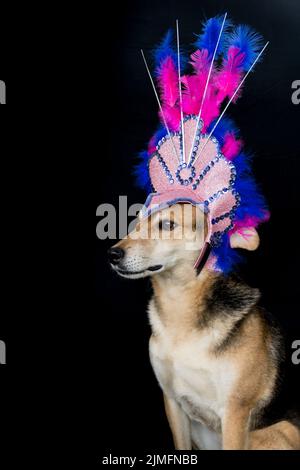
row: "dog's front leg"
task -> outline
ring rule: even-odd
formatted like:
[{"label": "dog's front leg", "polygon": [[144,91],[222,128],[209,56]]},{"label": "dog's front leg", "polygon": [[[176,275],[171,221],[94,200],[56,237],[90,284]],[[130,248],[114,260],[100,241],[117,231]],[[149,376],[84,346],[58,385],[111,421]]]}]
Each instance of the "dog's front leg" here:
[{"label": "dog's front leg", "polygon": [[226,411],[224,417],[222,421],[222,432],[223,450],[246,450],[248,447],[249,430],[250,412],[249,408],[242,407],[236,406],[229,406]]},{"label": "dog's front leg", "polygon": [[164,401],[166,413],[170,427],[172,432],[174,443],[176,450],[191,450],[191,436],[190,421],[188,417],[179,404],[173,399],[168,397],[164,393]]}]

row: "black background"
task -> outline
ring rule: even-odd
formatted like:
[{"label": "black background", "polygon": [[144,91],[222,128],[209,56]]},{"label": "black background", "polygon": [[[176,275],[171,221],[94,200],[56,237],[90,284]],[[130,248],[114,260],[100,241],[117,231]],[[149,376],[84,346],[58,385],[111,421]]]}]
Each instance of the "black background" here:
[{"label": "black background", "polygon": [[[86,214],[94,204],[111,203],[117,208],[119,195],[128,195],[128,204],[145,201],[146,194],[134,186],[132,168],[138,152],[145,148],[158,123],[156,102],[140,55],[141,47],[149,59],[153,48],[179,17],[182,43],[188,47],[194,40],[193,33],[199,33],[202,19],[226,12],[237,22],[250,24],[270,42],[264,60],[247,79],[242,98],[227,113],[235,119],[248,150],[255,152],[254,171],[271,208],[271,221],[260,228],[261,246],[257,252],[247,254],[247,263],[240,268],[243,277],[252,285],[261,288],[264,306],[276,316],[286,331],[287,365],[285,396],[297,406],[299,366],[291,364],[291,341],[300,338],[298,293],[299,265],[298,251],[299,175],[299,106],[292,104],[292,82],[300,78],[299,40],[300,6],[296,0],[211,1],[183,1],[131,0],[117,5],[111,2],[100,14],[90,11],[91,24],[98,20],[93,32],[94,41],[85,46],[88,58],[93,64],[93,72],[86,71],[87,82],[85,93],[79,85],[73,101],[80,101],[91,92],[91,102],[82,110],[77,109],[80,121],[92,122],[87,144],[93,141],[93,150],[78,155],[63,152],[58,144],[52,153],[51,141],[57,134],[58,122],[64,113],[56,112],[49,125],[41,117],[40,126],[48,129],[50,135],[40,140],[36,161],[23,150],[26,140],[37,139],[37,130],[30,121],[28,109],[32,105],[25,92],[25,76],[30,69],[26,47],[21,42],[12,46],[19,50],[19,56],[11,55],[9,65],[7,47],[1,49],[1,79],[7,83],[7,103],[18,104],[18,112],[1,110],[1,139],[14,149],[10,158],[2,158],[2,215],[9,215],[2,231],[9,239],[13,238],[12,247],[2,246],[2,256],[7,255],[9,269],[4,271],[3,289],[9,298],[1,311],[0,339],[7,342],[7,366],[1,366],[1,412],[5,441],[1,440],[0,461],[8,439],[25,441],[34,410],[42,422],[34,427],[38,433],[48,422],[55,399],[64,407],[81,387],[86,390],[72,409],[73,420],[78,418],[78,407],[92,420],[81,432],[88,430],[95,444],[93,451],[96,461],[105,453],[132,455],[146,451],[173,451],[173,444],[163,408],[162,395],[151,368],[148,355],[149,328],[146,310],[151,291],[149,280],[127,281],[116,276],[107,265],[106,251],[115,241],[96,239],[96,273],[94,302],[91,306],[90,278],[83,269],[69,273],[66,268],[81,266],[79,245],[75,246],[73,235],[79,226],[77,218],[69,221],[66,238],[53,210],[40,212],[20,199],[12,201],[21,180],[22,196],[32,190],[32,201],[43,202],[40,189],[32,189],[31,179],[43,186],[52,170],[49,194],[53,200],[57,189],[57,176],[61,177],[67,200],[66,206],[59,200],[65,222],[71,207]],[[36,270],[45,293],[34,283],[23,294],[19,286],[29,277],[31,252],[25,240],[26,231],[37,246],[41,265],[48,269],[52,252],[60,248],[57,264],[47,280]],[[32,41],[36,51],[36,74],[28,79],[41,97],[40,105],[47,114],[50,103],[51,88],[40,83],[39,36],[34,34]],[[57,375],[60,367],[66,382],[74,364],[76,369],[75,383],[68,395]],[[49,66],[47,70],[54,75],[63,94],[68,85],[61,82],[61,68]],[[14,36],[14,27],[8,32],[0,30],[0,42],[5,45]],[[77,48],[69,34],[68,45],[63,51],[64,59]],[[28,216],[35,218],[40,226],[44,218],[48,230],[34,229]],[[53,296],[60,276],[64,301]],[[41,439],[52,446],[42,460],[53,454],[53,436],[47,440],[41,432]],[[60,412],[54,427],[57,433],[66,413]],[[45,234],[54,226],[55,236],[46,243]],[[83,174],[86,167],[94,164],[93,177]],[[83,242],[83,258],[88,258],[89,242]],[[92,205],[85,198],[92,188],[95,195]],[[20,221],[19,209],[23,204],[26,214],[25,220]],[[10,225],[11,218],[19,224],[13,235]],[[27,450],[35,453],[38,449],[33,440]],[[73,324],[79,322],[80,332],[73,335]],[[81,26],[76,29],[79,37],[85,36]],[[82,364],[83,349],[90,357]],[[76,143],[77,137],[73,131],[68,138]],[[19,252],[26,253],[28,258],[24,264]],[[48,367],[43,356],[45,351],[50,357]],[[76,71],[85,67],[78,59]],[[25,134],[14,131],[17,123]],[[18,450],[14,444],[10,461]],[[7,282],[12,282],[11,291],[5,288]],[[80,80],[75,73],[72,80],[76,83]],[[72,169],[80,170],[73,179]],[[34,110],[38,121],[41,110]],[[41,394],[45,390],[50,394],[47,398]],[[16,143],[20,149],[14,154]]]},{"label": "black background", "polygon": [[[99,156],[96,160],[96,206],[102,203],[111,203],[118,209],[118,195],[128,195],[128,204],[144,201],[146,195],[135,187],[132,169],[137,153],[144,148],[157,125],[157,106],[140,54],[140,48],[144,49],[146,56],[151,57],[151,51],[169,27],[174,25],[176,18],[180,20],[181,42],[189,47],[193,40],[193,33],[199,33],[202,19],[226,12],[236,22],[249,24],[271,42],[263,62],[256,67],[255,73],[248,77],[242,97],[228,112],[240,127],[247,149],[255,154],[254,171],[271,208],[271,221],[260,228],[261,244],[257,252],[247,254],[247,263],[239,269],[250,285],[261,288],[263,305],[277,317],[286,333],[287,369],[284,381],[286,397],[297,406],[299,367],[291,363],[291,341],[300,338],[298,254],[299,240],[298,216],[299,212],[299,127],[300,107],[291,103],[292,81],[300,78],[300,53],[299,48],[300,6],[297,1],[263,0],[247,2],[233,1],[125,1],[114,14],[114,33],[109,42],[102,40],[101,51],[111,65],[111,72],[102,77],[101,94],[105,88],[112,104],[106,109],[104,127],[99,128]],[[133,281],[121,279],[111,272],[106,260],[106,249],[115,242],[96,240],[96,296],[93,341],[95,348],[96,376],[95,385],[99,400],[95,410],[101,434],[97,448],[97,454],[131,449],[136,451],[173,449],[171,437],[163,410],[162,395],[150,366],[148,355],[148,341],[150,333],[146,311],[147,303],[151,294],[151,286],[148,280]]]}]

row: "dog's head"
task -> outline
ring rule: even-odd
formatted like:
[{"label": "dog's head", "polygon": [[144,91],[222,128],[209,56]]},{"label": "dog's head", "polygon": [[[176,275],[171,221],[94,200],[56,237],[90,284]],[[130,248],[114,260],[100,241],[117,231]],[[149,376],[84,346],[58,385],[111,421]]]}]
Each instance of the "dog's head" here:
[{"label": "dog's head", "polygon": [[[121,241],[108,250],[110,265],[121,276],[134,279],[150,276],[166,271],[170,271],[177,265],[193,267],[204,245],[208,230],[208,224],[207,215],[197,207],[190,204],[180,204],[172,205],[154,213],[146,218],[140,217],[133,231]],[[259,241],[256,230],[245,237],[242,233],[235,233],[232,237],[232,247],[238,247],[252,250],[257,248]]]}]

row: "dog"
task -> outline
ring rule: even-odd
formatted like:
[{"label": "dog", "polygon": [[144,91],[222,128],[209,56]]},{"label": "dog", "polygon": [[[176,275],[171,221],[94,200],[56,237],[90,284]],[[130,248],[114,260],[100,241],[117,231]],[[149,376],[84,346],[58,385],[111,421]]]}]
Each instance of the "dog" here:
[{"label": "dog", "polygon": [[[151,363],[158,382],[163,391],[165,409],[173,437],[175,448],[179,450],[203,449],[246,450],[291,450],[300,449],[300,429],[292,420],[283,419],[264,427],[263,414],[276,395],[280,361],[282,357],[282,340],[280,332],[259,304],[260,293],[258,289],[250,287],[234,275],[225,275],[220,271],[212,270],[208,261],[199,273],[194,266],[207,231],[206,215],[198,208],[189,204],[178,203],[155,212],[146,219],[141,217],[133,231],[109,250],[109,260],[112,268],[122,277],[133,279],[151,276],[153,291],[148,310],[152,333],[149,346]],[[253,250],[259,246],[259,236],[254,228],[245,236],[235,232],[230,241],[232,247]],[[183,216],[188,209],[191,217]]]}]

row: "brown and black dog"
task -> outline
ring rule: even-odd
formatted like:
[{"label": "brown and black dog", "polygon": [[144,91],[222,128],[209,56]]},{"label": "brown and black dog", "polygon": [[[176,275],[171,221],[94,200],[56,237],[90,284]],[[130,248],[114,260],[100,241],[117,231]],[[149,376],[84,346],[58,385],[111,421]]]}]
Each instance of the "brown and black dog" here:
[{"label": "brown and black dog", "polygon": [[[157,379],[163,391],[166,412],[172,432],[176,449],[272,449],[285,450],[300,449],[300,432],[298,427],[286,418],[264,427],[261,418],[265,409],[275,395],[281,357],[281,337],[278,329],[270,323],[263,309],[258,306],[260,295],[258,289],[251,288],[233,276],[227,276],[206,266],[198,273],[194,265],[205,236],[206,228],[205,214],[189,204],[176,204],[158,212],[146,219],[140,219],[132,233],[113,247],[109,253],[111,265],[119,275],[129,278],[151,276],[154,293],[148,309],[152,332],[150,340],[150,358]],[[255,250],[259,243],[258,233],[252,228],[247,237],[239,237],[237,233],[231,241],[231,246]],[[192,206],[192,217],[183,217],[185,206]]]}]

